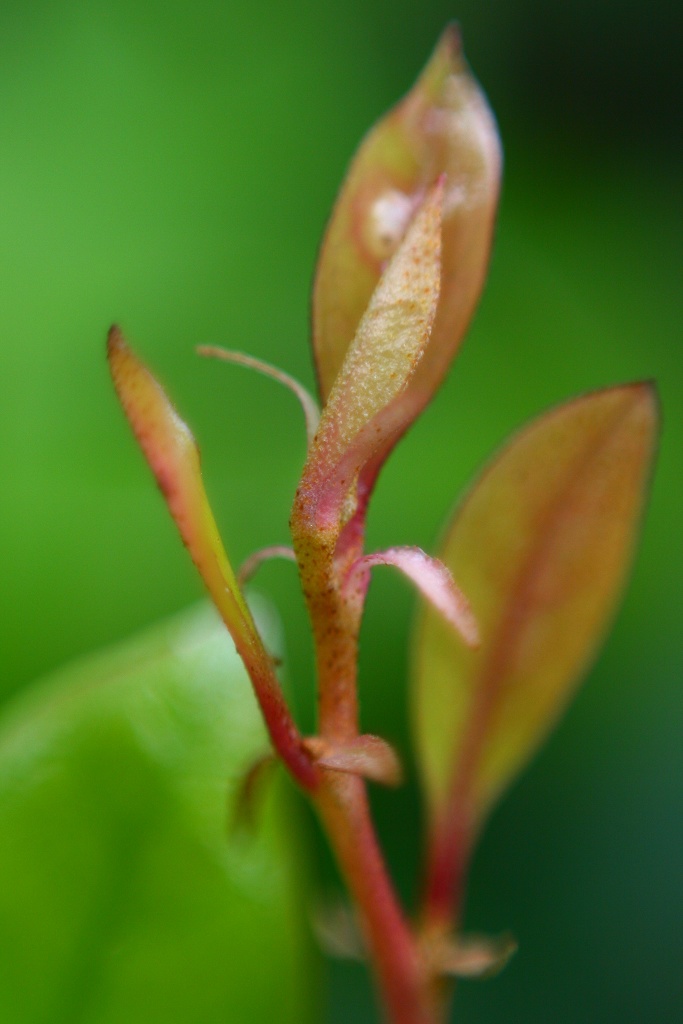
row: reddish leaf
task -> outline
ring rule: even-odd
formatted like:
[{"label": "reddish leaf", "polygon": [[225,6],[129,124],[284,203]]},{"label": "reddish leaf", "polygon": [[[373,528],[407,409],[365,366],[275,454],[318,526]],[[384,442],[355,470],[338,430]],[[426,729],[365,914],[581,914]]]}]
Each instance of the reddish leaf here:
[{"label": "reddish leaf", "polygon": [[113,379],[120,401],[165,499],[182,538],[248,670],[275,747],[302,784],[309,787],[315,784],[317,776],[302,748],[300,738],[286,706],[269,656],[264,647],[238,585],[222,544],[203,484],[198,448],[188,427],[180,418],[160,385],[127,345],[119,329],[113,326],[108,337],[108,358]]},{"label": "reddish leaf", "polygon": [[441,555],[468,595],[480,626],[482,643],[476,652],[463,647],[433,611],[426,607],[419,624],[415,661],[415,722],[418,752],[432,820],[432,899],[445,901],[453,882],[454,860],[463,860],[488,809],[536,749],[558,717],[593,656],[613,614],[633,552],[656,440],[658,411],[654,390],[646,383],[604,390],[578,399],[545,414],[512,439],[474,485],[448,528]]},{"label": "reddish leaf", "polygon": [[314,351],[322,400],[327,400],[386,261],[392,256],[426,190],[445,172],[447,181],[444,202],[443,261],[441,296],[433,336],[424,359],[411,385],[413,410],[418,411],[429,399],[445,373],[461,341],[484,284],[499,188],[501,155],[495,120],[463,57],[457,28],[448,26],[426,68],[408,95],[369,132],[356,154],[339,195],[323,241],[313,295]]},{"label": "reddish leaf", "polygon": [[448,568],[440,561],[429,556],[418,547],[396,547],[365,556],[358,560],[352,568],[350,576],[368,572],[371,567],[378,565],[387,565],[395,567],[411,580],[422,594],[469,646],[476,647],[479,642],[478,627],[467,598],[457,586]]},{"label": "reddish leaf", "polygon": [[108,337],[108,357],[115,386],[123,407],[188,550],[236,643],[250,643],[255,629],[223,547],[203,484],[198,448],[189,428],[180,418],[159,384],[128,346],[118,328],[113,327]]}]

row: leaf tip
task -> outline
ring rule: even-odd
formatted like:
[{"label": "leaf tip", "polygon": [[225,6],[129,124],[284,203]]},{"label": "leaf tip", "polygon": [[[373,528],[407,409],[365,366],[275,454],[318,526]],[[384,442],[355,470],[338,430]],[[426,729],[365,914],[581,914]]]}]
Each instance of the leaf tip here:
[{"label": "leaf tip", "polygon": [[113,324],[109,329],[107,333],[106,344],[106,353],[112,374],[114,375],[117,362],[128,349],[121,329],[117,324]]},{"label": "leaf tip", "polygon": [[465,68],[465,62],[462,38],[462,34],[459,23],[454,19],[447,23],[438,40],[429,64],[439,63],[445,65],[447,73],[457,73]]},{"label": "leaf tip", "polygon": [[653,421],[657,424],[661,418],[661,399],[658,384],[655,378],[636,381],[630,386],[634,393],[634,400],[646,410]]},{"label": "leaf tip", "polygon": [[114,323],[110,327],[107,333],[107,351],[117,346],[123,341],[123,337],[121,329],[118,324]]},{"label": "leaf tip", "polygon": [[469,604],[468,604],[461,614],[459,625],[459,634],[466,645],[470,650],[475,651],[481,647],[482,639],[477,619]]},{"label": "leaf tip", "polygon": [[651,473],[661,428],[661,402],[657,382],[653,379],[645,379],[622,385],[620,389],[624,399],[625,411],[625,424],[633,437],[638,437],[643,441],[642,458],[650,457],[649,465]]}]

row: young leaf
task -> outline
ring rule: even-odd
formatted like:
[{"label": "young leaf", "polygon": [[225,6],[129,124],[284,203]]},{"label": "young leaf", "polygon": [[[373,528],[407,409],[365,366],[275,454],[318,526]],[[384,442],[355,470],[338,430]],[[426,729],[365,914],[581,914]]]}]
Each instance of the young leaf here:
[{"label": "young leaf", "polygon": [[469,646],[476,647],[479,642],[478,627],[467,598],[457,586],[448,568],[440,561],[429,556],[418,547],[396,547],[364,556],[353,565],[348,576],[355,581],[358,574],[367,574],[371,567],[379,565],[393,566],[403,573],[461,637]]},{"label": "young leaf", "polygon": [[0,1019],[6,1024],[89,1021],[164,1024],[174,1021],[224,1024],[228,1021],[295,1024],[317,1020],[311,978],[315,968],[301,910],[304,873],[294,870],[291,816],[282,792],[265,803],[255,833],[236,841],[225,834],[226,799],[232,808],[242,774],[264,747],[267,738],[244,669],[224,628],[208,604],[181,615],[116,649],[91,657],[26,690],[0,718]]},{"label": "young leaf", "polygon": [[120,401],[187,548],[249,672],[275,748],[302,785],[310,789],[316,782],[316,775],[301,745],[300,737],[286,705],[269,656],[264,647],[226,555],[204,487],[198,448],[188,427],[180,418],[160,385],[126,343],[119,329],[113,326],[108,335],[107,350],[112,377]]},{"label": "young leaf", "polygon": [[429,400],[448,367],[462,339],[479,296],[487,268],[499,188],[501,152],[494,118],[464,59],[456,26],[447,27],[424,71],[407,96],[369,132],[355,156],[337,200],[322,245],[313,294],[313,345],[322,401],[329,397],[368,302],[387,262],[397,248],[424,193],[444,173],[447,179],[444,203],[442,287],[435,327],[426,356],[409,388],[416,413]]},{"label": "young leaf", "polygon": [[293,527],[297,533],[329,531],[337,534],[355,511],[355,488],[360,471],[402,424],[405,416],[402,400],[403,392],[425,350],[433,322],[439,290],[443,183],[439,182],[430,192],[415,217],[406,236],[382,277],[367,308],[322,415],[319,428],[309,453],[294,506]]},{"label": "young leaf", "polygon": [[182,538],[236,644],[246,648],[253,642],[256,631],[223,547],[204,487],[201,471],[199,451],[190,430],[173,407],[161,386],[126,343],[119,329],[113,326],[108,337],[107,351],[113,380],[119,399],[164,497]]},{"label": "young leaf", "polygon": [[399,757],[391,745],[379,737],[364,733],[344,743],[332,743],[320,737],[309,737],[304,742],[319,766],[345,773],[357,775],[384,785],[397,786],[402,782],[403,774]]},{"label": "young leaf", "polygon": [[414,707],[417,748],[431,815],[433,872],[448,872],[458,843],[463,857],[488,809],[536,749],[561,712],[595,652],[611,618],[631,560],[652,463],[659,414],[652,386],[637,384],[601,391],[578,399],[545,414],[512,439],[474,485],[447,530],[441,556],[467,592],[480,627],[482,645],[475,652],[464,647],[428,606],[421,615],[416,643]]}]

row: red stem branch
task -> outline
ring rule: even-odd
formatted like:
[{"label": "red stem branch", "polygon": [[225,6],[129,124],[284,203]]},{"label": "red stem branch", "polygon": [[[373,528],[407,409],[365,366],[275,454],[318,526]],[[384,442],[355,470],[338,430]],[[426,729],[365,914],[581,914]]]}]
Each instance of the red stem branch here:
[{"label": "red stem branch", "polygon": [[[426,968],[420,942],[404,915],[387,870],[370,815],[364,780],[358,776],[322,769],[319,787],[311,794],[343,876],[359,912],[367,950],[389,1024],[440,1024],[445,1018],[445,1009],[432,973]],[[337,530],[322,531],[306,514],[305,493],[298,491],[291,523],[302,586],[309,610],[315,643],[318,682],[320,735],[330,743],[351,741],[359,735],[357,687],[358,639],[367,583],[360,580],[356,588],[342,585],[348,568],[362,552],[364,516],[360,513],[348,526],[341,541]]]},{"label": "red stem branch", "polygon": [[434,1015],[430,982],[423,970],[419,948],[400,906],[388,875],[371,820],[364,783],[360,778],[340,773],[328,772],[314,800],[348,887],[359,910],[365,940],[388,1021],[392,1024],[438,1024],[440,1018]]}]

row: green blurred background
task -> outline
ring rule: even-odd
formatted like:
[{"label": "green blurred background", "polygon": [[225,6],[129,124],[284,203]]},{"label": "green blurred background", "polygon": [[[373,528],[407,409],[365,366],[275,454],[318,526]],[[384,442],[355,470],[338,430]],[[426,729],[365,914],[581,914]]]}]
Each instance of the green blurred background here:
[{"label": "green blurred background", "polygon": [[[0,4],[0,285],[3,337],[0,353],[1,699],[7,702],[36,676],[188,605],[201,589],[111,394],[103,353],[105,330],[115,319],[162,377],[201,441],[208,484],[234,562],[261,545],[286,542],[288,510],[304,453],[303,423],[290,395],[243,370],[199,361],[194,344],[221,343],[266,358],[313,384],[307,337],[308,296],[316,246],[346,164],[365,129],[410,86],[447,19],[460,19],[468,56],[498,115],[506,153],[505,184],[490,280],[466,348],[435,403],[397,451],[382,479],[370,517],[370,543],[431,545],[456,494],[509,431],[545,407],[577,392],[629,379],[657,377],[664,407],[664,435],[643,542],[620,618],[586,686],[552,741],[494,816],[475,863],[466,920],[470,929],[515,931],[521,952],[498,980],[459,990],[457,1020],[465,1022],[673,1022],[683,1015],[683,728],[681,610],[683,603],[683,378],[681,276],[680,24],[669,0],[612,4],[607,0],[476,2],[353,0],[331,6],[296,0],[285,5],[65,0]],[[371,590],[362,651],[363,726],[394,740],[411,764],[404,665],[414,598],[398,579],[379,572]],[[287,672],[303,726],[313,723],[311,652],[292,566],[265,566],[258,583],[280,607],[287,635]],[[409,901],[418,858],[419,805],[413,783],[397,794],[373,795],[394,873]],[[326,1022],[374,1021],[371,997],[361,967],[330,964]],[[336,884],[322,853],[312,889]]]}]

